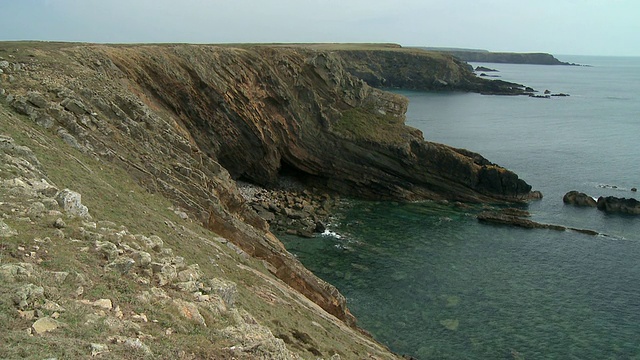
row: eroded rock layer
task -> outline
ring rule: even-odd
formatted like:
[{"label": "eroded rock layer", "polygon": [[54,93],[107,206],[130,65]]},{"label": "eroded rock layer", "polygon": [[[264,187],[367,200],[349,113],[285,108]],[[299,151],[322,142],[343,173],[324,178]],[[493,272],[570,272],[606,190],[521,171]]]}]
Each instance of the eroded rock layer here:
[{"label": "eroded rock layer", "polygon": [[344,59],[337,53],[295,47],[175,45],[116,46],[64,44],[11,44],[1,50],[11,51],[11,66],[1,75],[2,95],[12,108],[46,130],[56,134],[67,144],[104,160],[118,163],[150,191],[159,192],[171,199],[210,229],[232,241],[252,256],[266,260],[272,272],[330,313],[352,325],[354,321],[341,294],[332,286],[317,278],[299,263],[268,230],[266,223],[249,208],[237,189],[235,178],[265,185],[274,183],[284,168],[314,185],[353,196],[388,199],[447,199],[467,201],[519,201],[531,197],[531,187],[515,174],[488,161],[478,154],[424,141],[421,132],[404,125],[407,98],[372,88],[346,71]]}]

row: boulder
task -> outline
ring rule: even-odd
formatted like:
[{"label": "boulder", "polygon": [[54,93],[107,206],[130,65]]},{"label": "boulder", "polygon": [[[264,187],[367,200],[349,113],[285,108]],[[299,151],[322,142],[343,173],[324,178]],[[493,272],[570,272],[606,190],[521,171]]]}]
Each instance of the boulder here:
[{"label": "boulder", "polygon": [[34,268],[32,264],[28,263],[19,263],[13,264],[11,263],[0,266],[0,279],[4,282],[13,282],[23,280],[25,280],[34,275]]},{"label": "boulder", "polygon": [[105,271],[115,271],[122,274],[126,274],[134,266],[136,262],[132,259],[127,257],[120,257],[105,266]]},{"label": "boulder", "polygon": [[67,110],[77,115],[89,114],[90,113],[85,105],[85,104],[78,100],[74,99],[67,98],[61,102],[61,105]]},{"label": "boulder", "polygon": [[601,196],[597,201],[597,208],[602,211],[609,213],[614,213],[634,215],[640,215],[640,201],[633,198],[619,198],[611,196],[603,197]]},{"label": "boulder", "polygon": [[35,92],[29,92],[27,95],[27,101],[34,106],[41,109],[44,109],[48,107],[48,101],[41,93],[33,91]]},{"label": "boulder", "polygon": [[68,189],[63,189],[65,190],[60,191],[56,197],[58,203],[64,210],[68,215],[73,216],[77,216],[83,218],[91,218],[88,208],[82,204],[81,200],[81,196],[79,193],[72,191]]},{"label": "boulder", "polygon": [[204,318],[201,314],[196,304],[182,300],[178,299],[174,299],[173,301],[179,312],[182,316],[191,321],[206,328],[207,325]]},{"label": "boulder", "polygon": [[32,325],[32,329],[35,334],[41,334],[52,331],[60,327],[61,323],[50,317],[45,317],[40,319],[39,319]]},{"label": "boulder", "polygon": [[13,298],[14,303],[19,309],[23,310],[29,307],[32,307],[35,303],[40,302],[44,300],[44,288],[30,283],[31,284],[26,284],[16,289],[14,293]]},{"label": "boulder", "polygon": [[565,194],[562,201],[566,204],[583,207],[596,207],[596,200],[587,194],[583,193],[573,190]]},{"label": "boulder", "polygon": [[13,229],[2,220],[0,218],[0,238],[5,237],[9,237],[17,235],[19,233],[14,229]]}]

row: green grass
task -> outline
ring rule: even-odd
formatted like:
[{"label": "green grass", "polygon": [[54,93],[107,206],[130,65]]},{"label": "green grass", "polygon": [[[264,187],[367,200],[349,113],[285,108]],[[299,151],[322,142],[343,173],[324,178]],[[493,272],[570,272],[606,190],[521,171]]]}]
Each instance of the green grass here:
[{"label": "green grass", "polygon": [[408,129],[404,124],[403,119],[390,115],[377,113],[360,108],[354,108],[343,112],[341,118],[333,126],[333,131],[350,139],[357,140],[362,140],[387,144],[398,144],[406,142],[408,133]]}]

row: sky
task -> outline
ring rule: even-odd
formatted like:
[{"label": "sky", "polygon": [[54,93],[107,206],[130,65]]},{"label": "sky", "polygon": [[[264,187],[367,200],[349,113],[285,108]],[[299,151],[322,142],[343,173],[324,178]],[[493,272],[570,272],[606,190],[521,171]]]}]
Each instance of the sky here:
[{"label": "sky", "polygon": [[558,55],[640,56],[640,0],[331,0],[4,0],[0,0],[0,40],[35,40],[110,43],[166,42],[205,43],[377,42],[397,43],[406,46],[452,47],[519,52],[546,52]]}]

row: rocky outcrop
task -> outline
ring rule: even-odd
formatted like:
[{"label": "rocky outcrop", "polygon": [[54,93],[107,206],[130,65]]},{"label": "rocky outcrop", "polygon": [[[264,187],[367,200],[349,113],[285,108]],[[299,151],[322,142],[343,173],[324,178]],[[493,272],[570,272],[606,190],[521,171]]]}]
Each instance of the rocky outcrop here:
[{"label": "rocky outcrop", "polygon": [[483,66],[477,66],[475,69],[476,72],[500,72],[496,69],[490,68]]},{"label": "rocky outcrop", "polygon": [[[210,230],[226,238],[251,256],[264,260],[268,270],[333,315],[351,325],[356,324],[343,297],[334,287],[319,279],[301,265],[268,230],[268,225],[243,200],[234,180],[241,179],[262,185],[274,184],[285,170],[312,186],[364,198],[412,200],[421,199],[447,199],[465,201],[522,201],[532,197],[531,186],[511,172],[492,163],[478,154],[444,145],[425,142],[420,132],[404,125],[407,98],[375,89],[350,74],[346,55],[300,47],[173,45],[116,46],[63,44],[38,45],[20,46],[2,78],[5,100],[18,114],[42,131],[57,137],[70,147],[123,168],[150,192],[159,193],[170,199]],[[470,71],[450,57],[423,62],[422,55],[407,54],[407,59],[437,70],[436,83],[464,84]],[[372,52],[363,61],[376,61],[388,68],[399,58]],[[131,261],[125,259],[109,266],[115,270],[128,273]]]},{"label": "rocky outcrop", "polygon": [[442,51],[450,54],[464,61],[471,62],[499,63],[522,64],[551,65],[577,65],[560,61],[552,55],[547,53],[521,53],[499,52],[493,52],[478,50],[442,50]]},{"label": "rocky outcrop", "polygon": [[596,207],[596,200],[592,197],[584,193],[579,192],[574,190],[575,191],[570,191],[564,195],[563,200],[565,204],[573,205],[583,207]]},{"label": "rocky outcrop", "polygon": [[477,92],[485,94],[514,95],[529,94],[531,89],[527,89],[524,85],[498,80],[489,80],[480,78],[475,75],[471,66],[451,55],[414,49],[401,49],[392,50],[387,49],[353,50],[335,50],[334,52],[344,59],[346,70],[353,75],[364,80],[370,86],[382,88],[392,88],[427,91],[458,91]]},{"label": "rocky outcrop", "polygon": [[569,230],[589,235],[596,236],[598,235],[607,236],[592,230],[569,227],[560,225],[540,223],[526,218],[530,216],[528,212],[517,209],[504,209],[500,210],[489,210],[481,212],[477,215],[477,219],[479,222],[496,225],[502,225],[518,227],[528,229],[548,229],[558,231],[567,231]]},{"label": "rocky outcrop", "polygon": [[604,197],[600,196],[597,201],[597,208],[602,211],[609,213],[613,213],[633,215],[640,215],[640,203],[637,199],[631,198],[621,198],[610,196]]},{"label": "rocky outcrop", "polygon": [[[6,113],[4,104],[0,104],[0,127],[21,137],[27,134],[38,139],[23,138],[20,142],[0,134],[0,223],[8,223],[17,229],[0,241],[0,332],[3,344],[0,348],[0,358],[88,358],[94,356],[113,358],[202,359],[331,359],[370,358],[391,360],[400,358],[357,329],[345,325],[267,271],[263,262],[252,258],[236,245],[157,205],[151,194],[141,197],[132,193],[146,192],[125,179],[126,175],[113,177],[114,168],[66,146],[54,147],[59,142],[54,132],[47,134]],[[103,218],[131,208],[141,209],[134,218],[126,217],[127,225],[145,229],[142,233],[130,231],[126,225]],[[82,197],[91,207],[80,202],[80,191],[59,188],[50,178],[74,184],[95,195]],[[38,155],[48,157],[41,165],[32,147],[43,146]],[[56,200],[70,196],[74,207]],[[60,168],[59,162],[67,158],[74,160]],[[92,219],[85,216],[91,209]]]}]

